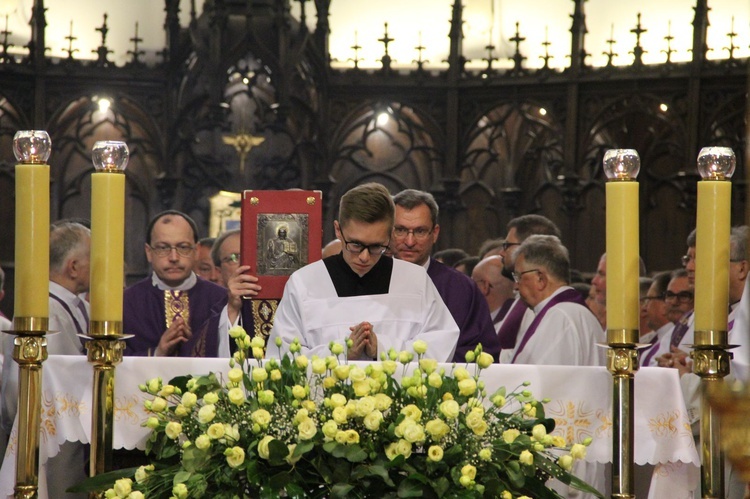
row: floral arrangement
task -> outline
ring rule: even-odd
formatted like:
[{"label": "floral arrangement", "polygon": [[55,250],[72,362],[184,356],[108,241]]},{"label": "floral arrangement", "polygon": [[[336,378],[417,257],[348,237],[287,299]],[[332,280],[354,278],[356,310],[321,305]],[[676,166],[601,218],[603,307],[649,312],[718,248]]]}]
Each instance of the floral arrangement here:
[{"label": "floral arrangement", "polygon": [[561,496],[544,485],[551,476],[600,498],[601,494],[569,473],[575,460],[585,457],[587,442],[566,447],[564,438],[550,435],[555,422],[544,417],[543,405],[523,385],[508,394],[504,388],[487,395],[479,373],[494,361],[479,347],[467,355],[467,364],[445,372],[434,360],[423,357],[428,346],[421,340],[413,344],[414,353],[389,351],[381,361],[368,364],[346,363],[346,345],[331,343],[329,357],[307,359],[296,340],[282,359],[264,359],[264,341],[260,338],[250,338],[241,327],[230,331],[238,346],[225,379],[215,374],[178,378],[165,385],[158,377],[139,387],[150,397],[144,404],[151,415],[144,424],[152,430],[145,449],[153,464],[135,469],[121,470],[90,478],[83,490],[105,490],[104,498],[213,498],[343,497],[556,498]]}]

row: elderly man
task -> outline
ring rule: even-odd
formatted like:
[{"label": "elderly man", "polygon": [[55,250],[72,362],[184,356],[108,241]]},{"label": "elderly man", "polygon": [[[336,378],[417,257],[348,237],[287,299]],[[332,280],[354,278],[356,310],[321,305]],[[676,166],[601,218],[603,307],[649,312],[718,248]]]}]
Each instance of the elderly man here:
[{"label": "elderly man", "polygon": [[518,364],[538,364],[595,366],[604,364],[603,349],[598,348],[596,343],[605,341],[603,332],[595,316],[588,308],[579,292],[569,286],[569,266],[568,251],[555,236],[531,236],[516,250],[513,276],[522,300],[531,308],[534,318],[516,346],[512,362]]},{"label": "elderly man", "polygon": [[161,213],[154,217],[147,228],[146,255],[153,272],[149,277],[127,288],[124,293],[123,306],[123,330],[135,336],[126,341],[125,355],[154,356],[199,356],[214,357],[219,354],[219,324],[221,313],[227,302],[227,290],[213,283],[197,277],[193,271],[196,256],[197,228],[194,221],[186,214],[172,210]]},{"label": "elderly man", "polygon": [[498,255],[491,255],[486,257],[477,264],[473,270],[471,278],[476,283],[482,294],[487,302],[494,325],[499,330],[502,321],[515,300],[514,283],[502,275],[503,263],[502,258]]},{"label": "elderly man", "polygon": [[484,351],[492,355],[497,362],[500,351],[499,341],[493,327],[488,306],[476,284],[467,276],[431,258],[432,249],[438,238],[440,230],[438,222],[438,206],[433,196],[429,193],[408,188],[394,196],[395,210],[395,224],[391,244],[395,257],[424,267],[459,327],[460,335],[453,360],[457,362],[465,361],[465,354],[481,343]]},{"label": "elderly man", "polygon": [[216,238],[208,237],[199,240],[196,245],[197,255],[194,265],[193,270],[197,276],[215,283],[220,284],[219,272],[217,268],[214,264],[211,257],[211,251]]},{"label": "elderly man", "polygon": [[[512,219],[507,226],[507,234],[505,240],[501,245],[499,254],[504,261],[503,274],[507,279],[512,280],[513,262],[513,256],[518,247],[531,235],[552,235],[560,238],[561,234],[557,226],[550,220],[545,217],[534,214],[529,214]],[[500,363],[510,363],[514,347],[521,336],[533,319],[533,314],[523,300],[517,298],[510,308],[502,322],[498,327],[498,335],[502,350]]]},{"label": "elderly man", "polygon": [[671,272],[661,272],[654,277],[650,286],[641,300],[641,311],[645,315],[646,331],[642,331],[640,338],[640,342],[652,345],[641,351],[639,359],[642,366],[646,365],[646,360],[652,358],[651,349],[667,334],[669,334],[674,326],[667,313],[668,309],[665,298],[668,285],[671,279]]},{"label": "elderly man", "polygon": [[266,354],[276,355],[275,339],[280,337],[283,352],[287,350],[294,339],[298,338],[305,354],[329,355],[329,342],[352,342],[346,353],[351,360],[374,359],[391,348],[410,351],[412,342],[420,338],[428,343],[427,356],[442,362],[452,360],[459,334],[459,329],[425,270],[421,267],[385,256],[391,240],[394,220],[394,205],[390,193],[381,184],[369,183],[353,188],[341,197],[338,220],[334,222],[334,231],[345,247],[341,253],[310,264],[293,273],[287,283],[276,313]]}]

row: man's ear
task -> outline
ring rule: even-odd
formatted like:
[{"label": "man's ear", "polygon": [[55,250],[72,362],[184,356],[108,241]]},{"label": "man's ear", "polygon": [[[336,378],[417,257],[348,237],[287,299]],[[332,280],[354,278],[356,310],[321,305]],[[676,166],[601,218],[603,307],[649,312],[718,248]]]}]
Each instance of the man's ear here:
[{"label": "man's ear", "polygon": [[343,239],[341,235],[340,225],[338,221],[339,220],[334,220],[334,229],[336,237],[343,242]]}]

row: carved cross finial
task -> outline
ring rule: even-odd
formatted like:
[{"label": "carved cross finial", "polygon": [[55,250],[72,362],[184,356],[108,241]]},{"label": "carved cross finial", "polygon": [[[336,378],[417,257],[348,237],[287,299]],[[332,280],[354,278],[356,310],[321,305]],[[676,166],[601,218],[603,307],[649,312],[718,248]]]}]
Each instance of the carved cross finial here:
[{"label": "carved cross finial", "polygon": [[73,54],[79,50],[73,48],[73,42],[78,39],[73,34],[73,20],[70,20],[69,35],[63,38],[68,41],[68,48],[63,50],[68,54],[67,60],[72,61],[73,59]]},{"label": "carved cross finial", "polygon": [[511,58],[514,62],[514,67],[511,71],[511,74],[519,74],[524,72],[524,71],[521,65],[524,60],[526,60],[526,57],[522,56],[520,52],[520,43],[526,40],[526,38],[520,36],[519,23],[520,22],[516,22],[516,29],[515,36],[508,40],[515,44],[515,53]]},{"label": "carved cross finial", "polygon": [[13,33],[8,30],[8,14],[6,14],[5,19],[5,29],[1,32],[0,32],[3,36],[2,49],[2,54],[0,54],[0,60],[4,63],[12,63],[16,61],[8,52],[8,48],[15,46],[8,42],[8,37]]},{"label": "carved cross finial", "polygon": [[418,68],[418,72],[423,70],[423,65],[429,60],[423,60],[422,56],[422,52],[427,48],[422,45],[422,32],[421,29],[418,33],[418,37],[419,41],[418,46],[413,48],[418,51],[418,58],[412,62],[417,64]]},{"label": "carved cross finial", "polygon": [[606,67],[613,67],[613,60],[618,54],[613,51],[613,47],[616,42],[614,38],[614,24],[611,25],[610,35],[609,39],[605,41],[609,45],[609,49],[607,52],[603,52],[603,55],[606,55],[608,59]]},{"label": "carved cross finial", "polygon": [[137,21],[135,24],[135,36],[129,40],[133,43],[133,47],[134,47],[132,51],[127,51],[127,54],[132,56],[131,63],[136,64],[141,64],[140,57],[146,53],[142,50],[138,49],[140,42],[144,41],[139,36],[139,24]]},{"label": "carved cross finial", "polygon": [[729,54],[728,58],[728,62],[731,64],[734,59],[734,51],[740,47],[734,44],[734,40],[738,35],[734,30],[734,22],[735,18],[732,15],[731,22],[731,28],[730,32],[726,34],[729,40],[729,46],[724,48]]},{"label": "carved cross finial", "polygon": [[362,47],[358,43],[358,32],[359,31],[355,30],[355,41],[354,45],[350,47],[354,52],[354,57],[347,60],[354,62],[354,69],[358,69],[358,63],[362,60],[359,56],[359,51]]},{"label": "carved cross finial", "polygon": [[395,41],[395,39],[389,37],[388,32],[388,24],[386,21],[384,24],[384,36],[377,41],[383,43],[384,47],[384,54],[382,58],[381,57],[382,69],[385,71],[389,71],[391,68],[391,64],[392,60],[389,55],[388,48],[390,42]]},{"label": "carved cross finial", "polygon": [[542,69],[546,70],[549,69],[549,61],[554,57],[549,54],[549,47],[551,46],[551,42],[549,42],[548,35],[548,26],[545,26],[545,39],[542,43],[543,48],[544,46],[545,55],[539,57],[544,61]]},{"label": "carved cross finial", "polygon": [[666,54],[666,64],[671,64],[671,56],[675,51],[671,46],[672,41],[674,40],[674,36],[671,35],[671,19],[668,23],[668,35],[663,38],[667,41],[667,48],[661,52]]},{"label": "carved cross finial", "polygon": [[640,39],[642,34],[648,31],[648,30],[642,28],[641,23],[641,13],[637,13],[637,26],[629,31],[636,35],[636,44],[632,52],[628,52],[634,56],[633,66],[643,66],[642,55],[648,52],[641,47]]},{"label": "carved cross finial", "polygon": [[114,51],[108,49],[106,45],[106,37],[109,30],[107,25],[107,21],[108,15],[105,13],[103,17],[103,25],[95,30],[101,32],[102,41],[100,46],[96,50],[92,50],[92,52],[97,54],[98,58],[95,64],[98,66],[103,67],[109,66],[111,64],[107,57],[107,56]]}]

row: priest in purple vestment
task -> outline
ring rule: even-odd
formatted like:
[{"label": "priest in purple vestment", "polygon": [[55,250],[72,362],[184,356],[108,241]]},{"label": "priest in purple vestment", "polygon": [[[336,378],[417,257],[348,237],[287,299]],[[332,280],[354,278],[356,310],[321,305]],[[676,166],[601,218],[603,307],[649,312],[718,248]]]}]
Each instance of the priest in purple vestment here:
[{"label": "priest in purple vestment", "polygon": [[477,285],[466,275],[431,258],[432,249],[438,237],[440,228],[437,222],[438,214],[438,206],[433,196],[427,192],[407,189],[394,196],[395,210],[395,219],[392,246],[395,257],[425,267],[440,295],[460,329],[460,333],[453,361],[464,362],[466,352],[473,350],[480,342],[484,351],[492,355],[498,361],[500,346],[491,318],[487,303]]},{"label": "priest in purple vestment", "polygon": [[196,276],[193,270],[196,255],[197,229],[194,221],[184,213],[170,210],[157,215],[151,222],[147,230],[146,255],[153,271],[149,277],[127,288],[124,293],[123,312],[123,327],[125,334],[135,335],[126,341],[125,355],[148,356],[196,356],[215,357],[219,355],[220,333],[220,322],[227,303],[227,289]]}]

